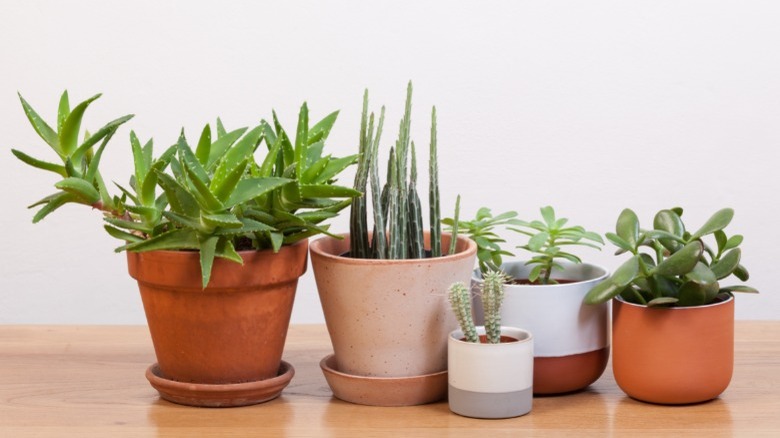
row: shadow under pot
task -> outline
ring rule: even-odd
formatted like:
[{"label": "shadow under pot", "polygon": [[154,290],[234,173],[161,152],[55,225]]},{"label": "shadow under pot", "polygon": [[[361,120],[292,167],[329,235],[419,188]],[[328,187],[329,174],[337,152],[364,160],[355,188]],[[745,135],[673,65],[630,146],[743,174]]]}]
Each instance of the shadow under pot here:
[{"label": "shadow under pot", "polygon": [[[545,395],[568,393],[586,388],[602,375],[608,362],[610,351],[610,309],[608,303],[593,305],[584,304],[583,299],[590,289],[608,276],[607,270],[591,264],[577,264],[562,262],[563,270],[555,270],[552,277],[560,283],[543,285],[509,284],[505,285],[505,296],[501,311],[502,324],[523,328],[534,335],[534,377],[533,386],[534,394]],[[520,261],[506,263],[501,267],[510,277],[526,281],[532,268]],[[482,324],[482,307],[479,299],[474,299],[476,322]],[[481,272],[475,269],[472,282],[477,285],[482,285]]]},{"label": "shadow under pot", "polygon": [[[323,361],[321,366],[335,397],[357,404],[384,406],[408,406],[434,402],[443,399],[447,392],[447,335],[458,326],[446,296],[446,289],[454,282],[468,282],[476,257],[476,244],[465,236],[458,237],[455,254],[432,258],[396,260],[360,259],[347,257],[350,246],[349,235],[345,235],[343,240],[327,237],[317,239],[311,245],[312,266],[327,327],[335,355]],[[450,235],[445,233],[442,237],[442,248],[449,248]],[[425,246],[429,248],[429,233],[425,232]],[[387,391],[391,386],[398,391]]]},{"label": "shadow under pot", "polygon": [[[531,333],[518,328],[502,326],[501,331],[501,340],[500,344],[474,343],[465,341],[462,330],[456,330],[450,333],[448,340],[449,406],[451,411],[462,416],[490,419],[509,418],[524,415],[531,411],[533,394],[532,386],[534,361],[533,357],[534,341]],[[476,329],[481,342],[485,342],[485,328],[481,326]]]},{"label": "shadow under pot", "polygon": [[732,377],[734,358],[734,298],[730,296],[723,300],[709,305],[688,307],[653,308],[624,301],[619,297],[613,300],[613,371],[617,384],[630,397],[643,401],[661,404],[687,404],[707,401],[718,397],[728,386]]}]

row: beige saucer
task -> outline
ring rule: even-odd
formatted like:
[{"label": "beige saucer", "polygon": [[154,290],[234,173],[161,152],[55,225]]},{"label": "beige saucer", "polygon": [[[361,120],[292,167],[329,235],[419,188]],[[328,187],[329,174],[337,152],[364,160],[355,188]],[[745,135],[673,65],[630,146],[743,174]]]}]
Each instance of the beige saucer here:
[{"label": "beige saucer", "polygon": [[371,377],[350,375],[336,370],[336,364],[335,355],[331,354],[321,360],[320,366],[329,385],[335,397],[351,403],[374,406],[410,406],[431,403],[444,399],[447,394],[447,371],[424,375],[409,377]]},{"label": "beige saucer", "polygon": [[179,382],[162,377],[157,363],[150,366],[146,372],[146,377],[151,384],[160,394],[162,398],[171,402],[184,405],[203,407],[233,407],[244,406],[262,403],[278,397],[294,376],[294,368],[288,363],[282,360],[277,377],[260,381],[230,384],[204,384]]}]

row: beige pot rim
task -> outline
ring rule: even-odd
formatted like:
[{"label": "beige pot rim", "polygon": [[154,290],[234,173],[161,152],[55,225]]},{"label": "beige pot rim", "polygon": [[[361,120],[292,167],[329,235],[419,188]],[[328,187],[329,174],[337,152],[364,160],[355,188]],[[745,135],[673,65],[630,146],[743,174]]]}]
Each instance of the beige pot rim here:
[{"label": "beige pot rim", "polygon": [[[329,236],[324,236],[313,241],[309,246],[311,253],[324,258],[340,263],[352,265],[414,265],[419,264],[422,260],[426,263],[444,263],[466,259],[475,255],[477,250],[477,246],[475,242],[466,236],[458,235],[458,246],[466,245],[464,249],[453,254],[433,258],[415,259],[361,259],[349,257],[345,257],[326,250],[326,244],[339,239]],[[339,235],[345,243],[349,241],[349,233],[343,233]],[[445,235],[449,236],[451,233],[442,233],[443,237]],[[430,232],[426,231],[426,237]]]}]

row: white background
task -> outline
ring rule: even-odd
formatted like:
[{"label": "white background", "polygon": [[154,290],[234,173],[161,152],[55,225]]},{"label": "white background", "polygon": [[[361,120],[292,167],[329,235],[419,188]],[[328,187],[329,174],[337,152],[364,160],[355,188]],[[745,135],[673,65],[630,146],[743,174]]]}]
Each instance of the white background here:
[{"label": "white background", "polygon": [[[119,243],[103,233],[99,213],[69,205],[35,226],[25,206],[52,191],[53,175],[32,169],[11,157],[11,146],[51,161],[53,155],[28,125],[15,92],[20,91],[47,120],[55,119],[58,96],[67,87],[73,104],[101,91],[105,95],[88,110],[85,125],[93,130],[114,117],[133,112],[137,116],[120,131],[104,155],[104,177],[126,184],[132,168],[127,137],[131,127],[144,139],[153,136],[159,149],[174,142],[182,125],[192,137],[208,122],[220,115],[230,129],[256,123],[274,108],[292,131],[299,105],[307,99],[314,118],[342,109],[327,148],[338,157],[356,152],[362,89],[370,88],[373,109],[388,105],[384,151],[397,131],[407,79],[415,81],[413,136],[419,145],[428,145],[430,108],[435,104],[439,113],[440,175],[444,210],[450,215],[456,194],[462,194],[464,216],[485,205],[499,211],[513,209],[532,219],[542,205],[553,204],[561,215],[598,232],[611,231],[621,208],[632,207],[647,225],[657,209],[683,205],[690,228],[696,228],[715,210],[728,205],[737,211],[729,233],[744,233],[743,259],[762,295],[737,297],[738,319],[777,319],[780,300],[776,285],[778,245],[780,125],[780,3],[769,1],[555,1],[459,2],[454,1],[330,2],[54,1],[0,1],[0,206],[0,323],[144,323],[137,287],[127,274],[124,256],[111,251]],[[295,323],[323,321],[311,271],[301,279],[293,317]],[[624,258],[613,257],[611,246],[602,252],[580,251],[585,258],[613,270]],[[346,215],[334,221],[334,230],[346,230]],[[351,185],[351,171],[341,181]]]}]

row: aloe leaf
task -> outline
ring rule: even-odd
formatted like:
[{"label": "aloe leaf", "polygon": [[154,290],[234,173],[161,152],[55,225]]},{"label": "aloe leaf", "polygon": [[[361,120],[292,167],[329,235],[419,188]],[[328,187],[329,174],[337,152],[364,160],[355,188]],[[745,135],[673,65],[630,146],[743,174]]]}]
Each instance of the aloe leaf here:
[{"label": "aloe leaf", "polygon": [[[259,176],[264,177],[269,177],[272,175],[273,167],[277,160],[278,153],[281,148],[281,141],[278,137],[269,147],[269,150],[261,165],[259,169]],[[266,141],[269,141],[269,137],[265,133]]]},{"label": "aloe leaf", "polygon": [[219,240],[219,236],[199,236],[198,240],[199,242],[200,264],[201,268],[202,282],[203,289],[205,289],[209,282],[213,264],[216,253],[216,247]]},{"label": "aloe leaf", "polygon": [[652,271],[653,275],[674,276],[686,274],[694,269],[703,251],[703,244],[699,241],[693,241],[688,244],[678,251],[658,264]]},{"label": "aloe leaf", "polygon": [[225,203],[225,207],[229,209],[236,205],[240,204],[263,195],[288,184],[293,181],[285,178],[269,177],[266,178],[250,178],[239,181],[229,198]]},{"label": "aloe leaf", "polygon": [[187,249],[196,250],[200,248],[197,233],[191,229],[176,229],[158,235],[149,239],[127,245],[121,249],[137,252],[142,252],[158,250],[182,250]]},{"label": "aloe leaf", "polygon": [[218,241],[215,251],[215,256],[229,260],[243,265],[243,260],[240,255],[236,250],[231,239],[226,237],[221,237]]},{"label": "aloe leaf", "polygon": [[185,172],[189,175],[191,179],[197,179],[202,185],[206,186],[211,182],[207,172],[198,160],[187,143],[183,129],[177,143],[177,149],[180,161]]},{"label": "aloe leaf", "polygon": [[163,211],[162,213],[166,218],[172,222],[180,225],[184,227],[190,228],[198,231],[202,233],[208,233],[210,230],[205,227],[200,221],[199,218],[186,216],[172,211]]},{"label": "aloe leaf", "polygon": [[315,223],[315,224],[327,219],[333,218],[339,215],[336,213],[324,210],[320,210],[318,211],[311,211],[295,213],[297,214],[295,215],[309,222]]},{"label": "aloe leaf", "polygon": [[[279,232],[270,232],[269,234],[272,246],[273,252],[278,252],[283,244],[285,239],[284,235]],[[302,237],[297,240],[301,240],[307,237]],[[291,241],[290,243],[295,243]]]},{"label": "aloe leaf", "polygon": [[134,117],[131,113],[130,115],[126,115],[109,122],[93,134],[88,136],[80,146],[72,153],[71,157],[77,161],[81,159],[81,157],[85,156],[90,149],[92,147],[100,141],[110,133],[113,134],[122,125]]},{"label": "aloe leaf", "polygon": [[264,223],[255,220],[244,218],[240,218],[241,226],[237,228],[225,228],[217,230],[215,234],[220,235],[232,235],[275,231],[275,228]]},{"label": "aloe leaf", "polygon": [[103,217],[104,221],[116,227],[128,230],[140,231],[146,234],[150,234],[153,230],[151,228],[143,223],[139,222],[112,217]]},{"label": "aloe leaf", "polygon": [[211,130],[210,125],[206,124],[201,133],[201,135],[197,145],[195,154],[198,160],[204,167],[209,165],[209,161],[211,146]]},{"label": "aloe leaf", "polygon": [[103,141],[99,147],[90,161],[85,174],[84,178],[86,181],[93,182],[99,174],[98,171],[100,161],[104,150],[113,135],[113,132],[108,135],[104,137]]},{"label": "aloe leaf", "polygon": [[715,275],[717,279],[722,279],[732,274],[736,270],[739,265],[741,254],[741,250],[737,247],[726,252],[719,261],[713,264],[710,268]]},{"label": "aloe leaf", "polygon": [[636,249],[639,242],[639,221],[637,215],[630,209],[626,208],[620,213],[616,226],[616,233],[619,237],[630,245],[632,249]]},{"label": "aloe leaf", "polygon": [[131,243],[140,242],[144,240],[144,239],[138,236],[121,230],[116,228],[109,225],[105,225],[104,228],[107,232],[111,236],[120,240]]},{"label": "aloe leaf", "polygon": [[692,234],[690,240],[695,240],[707,235],[723,229],[730,223],[733,217],[734,213],[733,209],[729,208],[725,208],[720,210],[711,216],[699,230]]},{"label": "aloe leaf", "polygon": [[221,214],[202,214],[201,219],[203,223],[214,228],[220,227],[225,228],[239,228],[243,226],[243,222],[238,219],[234,214],[228,213],[223,213]]},{"label": "aloe leaf", "polygon": [[136,196],[132,193],[122,186],[116,183],[113,184],[124,194],[122,195],[124,195],[136,204],[140,204],[140,203]]},{"label": "aloe leaf", "polygon": [[225,205],[211,192],[206,184],[195,173],[189,166],[185,165],[184,168],[194,189],[193,195],[198,201],[201,208],[209,212],[218,212],[226,209]]},{"label": "aloe leaf", "polygon": [[78,199],[90,205],[100,200],[100,195],[93,185],[83,179],[74,177],[70,177],[62,180],[55,184],[55,187],[75,195]]},{"label": "aloe leaf", "polygon": [[733,286],[727,286],[720,289],[720,291],[730,292],[753,293],[758,293],[760,292],[756,289],[752,287],[744,285],[735,285]]},{"label": "aloe leaf", "polygon": [[63,192],[51,198],[34,216],[32,222],[35,224],[66,203],[71,202],[77,202],[77,196],[67,192]]},{"label": "aloe leaf", "polygon": [[304,172],[299,179],[301,183],[308,184],[315,183],[318,176],[326,167],[330,160],[330,156],[326,156],[319,159],[310,165]]},{"label": "aloe leaf", "polygon": [[187,190],[177,181],[172,177],[167,174],[160,171],[156,171],[158,179],[158,184],[162,187],[166,194],[167,199],[173,212],[187,216],[196,217],[200,215],[200,209],[197,201],[188,190]]},{"label": "aloe leaf", "polygon": [[324,147],[324,141],[319,141],[308,145],[305,157],[304,168],[306,168],[316,161],[322,158],[322,151]]},{"label": "aloe leaf", "polygon": [[295,151],[296,174],[299,178],[303,174],[308,144],[308,107],[306,102],[304,102],[301,107],[299,114],[298,124],[296,132]]},{"label": "aloe leaf", "polygon": [[276,130],[276,136],[280,139],[282,146],[283,167],[286,167],[294,163],[295,159],[295,151],[286,132],[283,128],[279,121],[275,111],[272,111],[272,115],[274,123]]},{"label": "aloe leaf", "polygon": [[62,128],[59,132],[59,145],[64,155],[69,156],[77,149],[78,135],[84,113],[89,105],[101,96],[101,94],[97,94],[81,103],[74,108],[67,117],[63,124]]},{"label": "aloe leaf", "polygon": [[65,90],[61,96],[58,107],[57,130],[61,131],[64,123],[70,113],[69,99],[67,90]]},{"label": "aloe leaf", "polygon": [[204,167],[210,167],[220,160],[229,148],[246,132],[247,128],[240,128],[230,132],[222,134],[218,134],[218,139],[210,145],[208,165]]},{"label": "aloe leaf", "polygon": [[43,161],[32,157],[16,149],[12,149],[13,155],[23,162],[31,166],[44,170],[50,171],[58,174],[63,177],[67,177],[66,170],[64,166],[53,163]]},{"label": "aloe leaf", "polygon": [[331,185],[317,184],[308,185],[301,184],[299,187],[300,196],[307,198],[329,198],[333,197],[338,198],[340,197],[349,198],[361,195],[361,192],[348,187]]},{"label": "aloe leaf", "polygon": [[334,111],[313,126],[308,133],[308,144],[311,145],[316,142],[326,140],[339,114],[339,111]]},{"label": "aloe leaf", "polygon": [[219,163],[216,169],[210,186],[212,190],[217,186],[222,185],[228,176],[234,169],[247,161],[253,153],[256,146],[262,134],[262,127],[258,126],[250,131],[239,140],[225,153],[222,159]]},{"label": "aloe leaf", "polygon": [[50,147],[61,156],[63,155],[62,150],[60,147],[58,136],[56,132],[40,117],[23,97],[19,92],[18,94],[26,116],[36,132]]},{"label": "aloe leaf", "polygon": [[318,184],[326,183],[349,166],[357,162],[359,158],[359,154],[355,154],[341,158],[331,159],[325,167],[319,174],[313,182],[313,183]]},{"label": "aloe leaf", "polygon": [[245,160],[235,167],[223,178],[218,179],[216,178],[212,180],[211,188],[215,196],[223,203],[227,201],[244,175],[248,161]]}]

